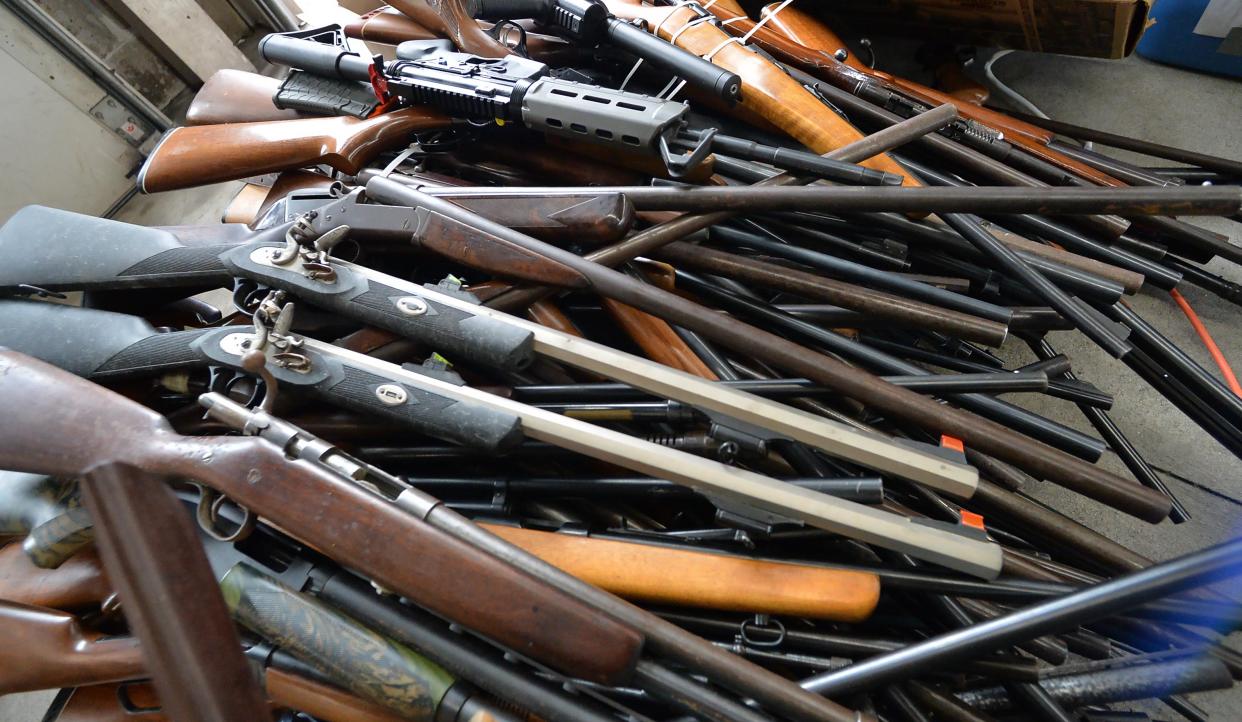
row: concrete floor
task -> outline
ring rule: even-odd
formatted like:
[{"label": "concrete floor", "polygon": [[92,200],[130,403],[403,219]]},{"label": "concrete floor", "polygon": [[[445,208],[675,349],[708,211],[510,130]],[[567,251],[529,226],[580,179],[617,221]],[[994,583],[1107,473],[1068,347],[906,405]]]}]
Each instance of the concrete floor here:
[{"label": "concrete floor", "polygon": [[[1117,396],[1113,418],[1152,464],[1162,470],[1169,486],[1190,511],[1193,521],[1175,526],[1167,522],[1153,528],[1048,484],[1032,491],[1057,509],[1148,556],[1164,559],[1236,537],[1242,517],[1242,465],[1123,366],[1075,334],[1057,333],[1050,338],[1056,348],[1072,357],[1076,374]],[[1115,62],[1014,52],[997,63],[997,75],[1056,119],[1233,158],[1242,158],[1242,83],[1160,66],[1137,57]],[[215,222],[237,184],[223,184],[207,188],[133,200],[117,218],[152,225]],[[1239,308],[1192,287],[1181,289],[1209,328],[1225,355],[1242,369],[1242,318]],[[1131,300],[1136,309],[1207,368],[1215,368],[1185,318],[1164,293],[1147,292]],[[0,697],[0,722],[33,722],[40,719],[52,693]],[[1030,407],[1051,418],[1088,432],[1092,431],[1072,404],[1045,397],[1028,397]],[[1192,699],[1219,720],[1237,720],[1242,691],[1197,695]],[[1242,244],[1242,225],[1225,221],[1204,222],[1205,227],[1230,235],[1233,242]],[[1016,364],[1033,360],[1024,345],[1009,344],[1002,354]],[[1242,268],[1217,261],[1208,269],[1242,283]],[[1104,465],[1125,473],[1116,458],[1105,458]],[[1152,707],[1161,719],[1176,717],[1170,710]],[[1229,589],[1232,597],[1242,599],[1242,586]],[[1120,158],[1137,159],[1118,152]]]}]

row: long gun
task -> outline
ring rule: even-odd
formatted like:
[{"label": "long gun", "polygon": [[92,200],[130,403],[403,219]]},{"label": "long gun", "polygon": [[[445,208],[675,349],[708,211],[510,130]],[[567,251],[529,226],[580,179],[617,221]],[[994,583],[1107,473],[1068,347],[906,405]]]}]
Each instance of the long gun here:
[{"label": "long gun", "polygon": [[[483,521],[479,526],[570,574],[626,599],[684,606],[857,622],[870,616],[879,600],[879,582],[875,575],[810,565],[755,559],[697,549],[667,546],[571,532],[554,532]],[[13,546],[0,551],[0,598],[62,609],[65,599],[99,602],[108,595],[99,589],[106,584],[96,557],[80,554],[70,558],[55,571],[36,568]],[[94,535],[90,518],[72,520],[78,534],[89,538]],[[48,551],[28,545],[26,551],[48,555]],[[421,480],[411,479],[410,484],[423,489]],[[41,590],[35,580],[47,584],[48,590]],[[443,485],[431,485],[430,491],[440,490]],[[7,596],[10,591],[21,598]]]},{"label": "long gun", "polygon": [[[165,419],[131,401],[22,354],[0,350],[0,406],[16,410],[0,419],[0,467],[75,476],[105,460],[139,462],[146,470],[201,481],[313,546],[332,550],[335,559],[409,600],[451,619],[470,611],[466,625],[526,655],[581,678],[616,684],[636,675],[664,687],[671,685],[705,703],[719,704],[719,696],[678,681],[657,663],[636,659],[643,637],[630,629],[640,629],[657,652],[794,718],[842,722],[859,719],[857,713],[805,692],[785,679],[723,652],[709,643],[531,557],[448,510],[435,499],[402,485],[386,485],[382,474],[363,487],[333,464],[344,459],[336,450],[261,411],[254,413],[219,396],[209,403],[216,414],[237,422],[234,428],[270,438],[184,437],[173,433]],[[82,419],[108,418],[113,426],[95,433],[83,433]],[[70,417],[41,413],[45,405],[64,409],[71,404],[83,413]],[[479,579],[478,585],[448,584],[448,580]],[[290,498],[304,498],[308,502],[290,507]],[[743,710],[729,719],[754,718]],[[347,470],[367,469],[351,460]],[[376,601],[369,589],[363,598]]]},{"label": "long gun", "polygon": [[327,163],[342,173],[356,174],[380,153],[405,139],[414,131],[451,126],[452,119],[433,110],[421,108],[406,108],[363,120],[350,117],[329,117],[174,128],[166,133],[140,170],[137,180],[139,190],[145,193],[168,191]]},{"label": "long gun", "polygon": [[[317,459],[290,461],[281,448],[262,439],[230,437],[184,437],[173,432],[163,417],[99,386],[11,350],[0,352],[0,399],[8,411],[0,421],[0,467],[74,477],[104,462],[123,461],[155,473],[200,481],[316,547],[333,550],[334,557],[414,601],[556,667],[601,680],[619,680],[629,675],[641,645],[641,636],[554,589],[532,583],[530,577],[415,518],[375,490],[359,485]],[[74,416],[36,412],[48,407],[79,409]],[[448,583],[465,575],[480,582],[475,586]],[[105,428],[87,420],[109,419]],[[504,605],[489,604],[494,599],[505,599]]]},{"label": "long gun", "polygon": [[[335,281],[307,274],[311,270],[296,252],[285,268],[261,260],[288,246],[275,233],[252,248],[240,246],[226,251],[247,276],[344,315],[431,342],[443,354],[512,369],[530,362],[532,352],[706,411],[720,423],[764,436],[783,435],[875,469],[919,481],[962,498],[970,498],[977,479],[973,469],[932,454],[870,434],[862,434],[843,425],[707,381],[656,363],[473,303],[458,295],[422,286],[328,257]],[[16,289],[16,284],[33,284],[43,288],[77,290],[100,284],[106,287],[131,287],[143,283],[133,277],[145,275],[151,285],[165,285],[160,276],[180,267],[221,280],[227,272],[211,270],[221,257],[201,248],[186,252],[177,250],[178,241],[161,232],[136,227],[133,236],[117,223],[43,209],[26,209],[0,232],[0,249],[14,248],[13,259],[28,258],[33,264],[0,268],[0,289]],[[369,213],[377,213],[395,229],[414,229],[423,244],[445,251],[455,248],[479,262],[484,259],[510,273],[524,264],[532,276],[571,285],[579,282],[582,276],[508,244],[460,243],[462,237],[480,240],[477,232],[436,213],[410,217],[411,210],[360,204],[354,194],[321,209],[318,217],[347,218],[360,225]],[[487,330],[464,338],[420,326],[427,319],[453,319],[457,327]],[[96,240],[104,229],[114,232],[117,240],[107,245]],[[56,229],[43,232],[41,243],[31,243],[41,228]],[[147,334],[137,330],[130,340],[135,343]],[[151,270],[144,274],[131,271],[144,265]],[[41,249],[56,249],[40,260]],[[86,373],[97,373],[95,367],[81,369]],[[71,265],[66,258],[84,259]],[[478,337],[485,345],[473,346]]]},{"label": "long gun", "polygon": [[[795,520],[991,579],[1000,572],[1000,548],[984,537],[954,526],[920,523],[822,494],[491,394],[308,338],[293,336],[288,329],[288,312],[268,329],[237,327],[158,333],[138,317],[29,301],[0,301],[0,345],[22,351],[82,376],[97,380],[147,375],[188,366],[214,364],[241,370],[254,370],[256,357],[283,386],[305,389],[336,404],[384,418],[428,434],[478,448],[501,450],[525,437],[546,442],[642,473],[690,486],[725,505]],[[977,481],[972,468],[953,464],[932,454],[905,449],[879,437],[858,436],[871,445],[880,444],[909,454],[908,461],[924,460]],[[682,376],[715,388],[712,384],[657,364],[670,384]]]},{"label": "long gun", "polygon": [[[84,686],[62,690],[45,720],[49,722],[174,722],[165,712],[152,686],[144,681]],[[268,696],[274,706],[301,711],[323,720],[347,720],[351,722],[399,722],[406,719],[377,705],[358,698],[345,691],[302,674],[274,666],[269,666],[261,671]]]},{"label": "long gun", "polygon": [[517,123],[538,131],[659,156],[674,175],[696,166],[709,153],[710,137],[700,141],[694,151],[684,156],[671,148],[689,110],[684,103],[552,77],[545,64],[516,56],[490,59],[454,51],[451,42],[438,40],[404,42],[398,47],[397,60],[386,62],[380,57],[367,59],[349,50],[340,27],[333,25],[304,31],[268,35],[260,42],[259,51],[268,62],[286,65],[320,76],[369,83],[374,72],[376,92],[401,103],[434,108],[458,118],[484,122]]},{"label": "long gun", "polygon": [[730,104],[741,98],[741,80],[737,74],[717,66],[710,61],[660,39],[612,15],[604,4],[595,0],[468,0],[465,5],[467,11],[473,18],[488,20],[534,19],[552,27],[576,41],[592,46],[605,43],[629,52],[646,62],[671,72],[688,83]]}]

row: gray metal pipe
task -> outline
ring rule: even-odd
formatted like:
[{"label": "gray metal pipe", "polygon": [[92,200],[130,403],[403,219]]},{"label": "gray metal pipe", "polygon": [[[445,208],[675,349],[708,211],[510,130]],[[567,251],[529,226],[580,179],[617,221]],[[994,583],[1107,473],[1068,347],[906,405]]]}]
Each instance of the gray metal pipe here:
[{"label": "gray metal pipe", "polygon": [[176,124],[166,115],[44,10],[31,0],[0,0],[21,19],[61,52],[75,62],[109,93],[115,96],[150,122],[161,132],[171,129]]}]

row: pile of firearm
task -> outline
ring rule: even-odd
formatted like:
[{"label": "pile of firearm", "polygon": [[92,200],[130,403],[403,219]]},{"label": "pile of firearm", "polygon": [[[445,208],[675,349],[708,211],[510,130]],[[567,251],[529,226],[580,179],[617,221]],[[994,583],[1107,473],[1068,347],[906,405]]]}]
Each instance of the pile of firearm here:
[{"label": "pile of firearm", "polygon": [[[1187,513],[1123,432],[1127,410],[1073,369],[1045,334],[1075,330],[1123,363],[1227,449],[1242,456],[1242,398],[1136,313],[1126,296],[1190,284],[1238,303],[1242,288],[1203,269],[1214,257],[1242,263],[1242,249],[1178,216],[1240,217],[1242,163],[1054,123],[1034,124],[867,67],[815,18],[783,3],[766,13],[725,0],[644,6],[634,0],[399,0],[355,24],[266,36],[259,49],[284,78],[222,71],[150,155],[137,180],[146,193],[252,178],[221,225],[144,227],[31,205],[0,227],[0,535],[0,628],[12,656],[0,668],[0,693],[63,688],[46,720],[294,720],[801,721],[1206,720],[1185,694],[1228,687],[1242,675],[1242,655],[1220,642],[1242,614],[1213,584],[1242,571],[1242,540],[1158,564],[1026,494],[1044,481],[1153,524]],[[1096,434],[1068,427],[1012,403],[1015,394],[1045,394],[1077,406]],[[1137,167],[1057,136],[1135,150],[1184,164],[1174,169]],[[1028,345],[1037,362],[1010,369],[991,351],[1006,341]],[[396,46],[385,58],[351,51],[349,37]],[[1096,464],[1106,452],[1123,461],[1127,476]]]}]

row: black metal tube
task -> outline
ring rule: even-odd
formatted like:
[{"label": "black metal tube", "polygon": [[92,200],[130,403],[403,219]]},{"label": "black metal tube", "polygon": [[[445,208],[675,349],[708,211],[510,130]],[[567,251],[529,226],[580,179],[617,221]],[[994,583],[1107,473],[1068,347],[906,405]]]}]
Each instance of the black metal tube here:
[{"label": "black metal tube", "polygon": [[[1169,497],[1174,505],[1169,518],[1175,525],[1190,520],[1190,513],[1173,494],[1111,418],[1104,410],[1084,404],[1078,404],[1078,408],[1139,482]],[[1028,345],[1038,358],[1054,358],[1058,355],[1054,348],[1044,339],[1030,339]],[[1071,380],[1075,379],[1074,374],[1068,370],[1062,373],[1064,377]]]},{"label": "black metal tube", "polygon": [[1180,348],[1123,302],[1108,308],[1109,315],[1130,329],[1133,342],[1160,363],[1184,384],[1207,400],[1235,425],[1242,426],[1242,399],[1217,378],[1208,372]]},{"label": "black metal tube", "polygon": [[1135,229],[1154,235],[1173,252],[1187,257],[1198,262],[1207,262],[1213,254],[1237,263],[1242,263],[1242,249],[1229,243],[1227,239],[1212,232],[1178,220],[1161,216],[1143,216],[1135,218]]},{"label": "black metal tube", "polygon": [[712,141],[713,150],[748,160],[766,163],[782,170],[808,174],[831,181],[862,186],[897,186],[902,184],[904,177],[897,174],[874,170],[859,165],[828,159],[813,153],[761,144],[742,138],[716,134]]},{"label": "black metal tube", "polygon": [[[832,332],[780,312],[764,304],[759,304],[734,294],[698,277],[679,270],[677,274],[678,285],[710,299],[723,307],[779,327],[808,339],[844,357],[849,358],[883,372],[921,376],[929,373],[920,367],[859,343],[854,342]],[[1096,440],[1056,423],[988,396],[973,394],[951,395],[954,401],[1041,440],[1092,461],[1097,460],[1105,446]]]},{"label": "black metal tube", "polygon": [[1094,214],[1153,215],[1230,215],[1242,209],[1242,189],[1229,186],[1195,186],[1171,188],[1089,188],[933,187],[761,186],[619,186],[593,190],[624,193],[638,209],[709,213],[725,207],[736,213],[776,211],[943,213],[1020,213],[1064,215]]},{"label": "black metal tube", "polygon": [[1177,187],[1185,184],[1175,181],[1162,178],[1150,173],[1139,167],[1099,153],[1094,152],[1080,146],[1056,140],[1049,142],[1048,147],[1062,154],[1133,186]]},{"label": "black metal tube", "polygon": [[1141,154],[1189,164],[1197,167],[1213,169],[1237,177],[1242,175],[1242,162],[1227,159],[1098,130],[1050,119],[1036,117],[1006,109],[1005,112],[1013,117],[1038,126],[1055,133],[1082,141],[1088,141]]},{"label": "black metal tube", "polygon": [[970,216],[956,213],[945,213],[940,216],[960,234],[991,259],[1007,273],[1019,280],[1040,298],[1066,318],[1072,321],[1080,331],[1113,357],[1121,359],[1131,351],[1131,346],[1100,321],[1100,319],[1034,269],[1010,249],[981,227],[976,219]]},{"label": "black metal tube", "polygon": [[1238,284],[1206,271],[1192,264],[1175,257],[1169,257],[1168,262],[1170,267],[1181,273],[1191,283],[1225,300],[1238,305],[1242,305],[1242,285]]},{"label": "black metal tube", "polygon": [[[1197,656],[1188,658],[1136,665],[1125,665],[1118,669],[1094,671],[1089,673],[1052,676],[1041,680],[1038,684],[1056,703],[1072,708],[1093,705],[1111,704],[1229,687],[1232,681],[1226,665],[1211,657]],[[956,696],[965,704],[984,712],[1002,713],[1025,708],[1029,701],[1008,696],[1002,686],[958,692]]]},{"label": "black metal tube", "polygon": [[[462,493],[515,495],[523,497],[564,496],[589,498],[612,497],[664,499],[694,497],[697,493],[686,487],[662,480],[643,477],[627,478],[493,478],[433,478],[417,476],[404,479],[410,484],[435,496],[447,496],[451,498]],[[788,483],[860,503],[875,504],[882,502],[884,487],[881,477],[816,478],[782,479]]]},{"label": "black metal tube", "polygon": [[959,630],[937,636],[895,652],[859,662],[841,671],[815,676],[800,683],[804,688],[826,696],[838,696],[884,684],[941,664],[947,664],[1041,635],[1062,631],[1180,591],[1216,582],[1242,573],[1242,538],[1138,571],[1086,589]]},{"label": "black metal tube", "polygon": [[812,250],[771,240],[757,234],[726,226],[716,226],[709,231],[713,241],[725,243],[732,247],[744,247],[804,264],[836,276],[918,300],[1002,323],[1008,323],[1012,314],[1008,308],[985,302],[912,280],[890,272],[878,270],[864,265]]},{"label": "black metal tube", "polygon": [[719,722],[738,720],[745,722],[771,722],[770,718],[704,685],[675,673],[649,660],[640,659],[635,670],[634,679],[639,686],[654,696],[677,702],[680,707],[704,719]]}]

